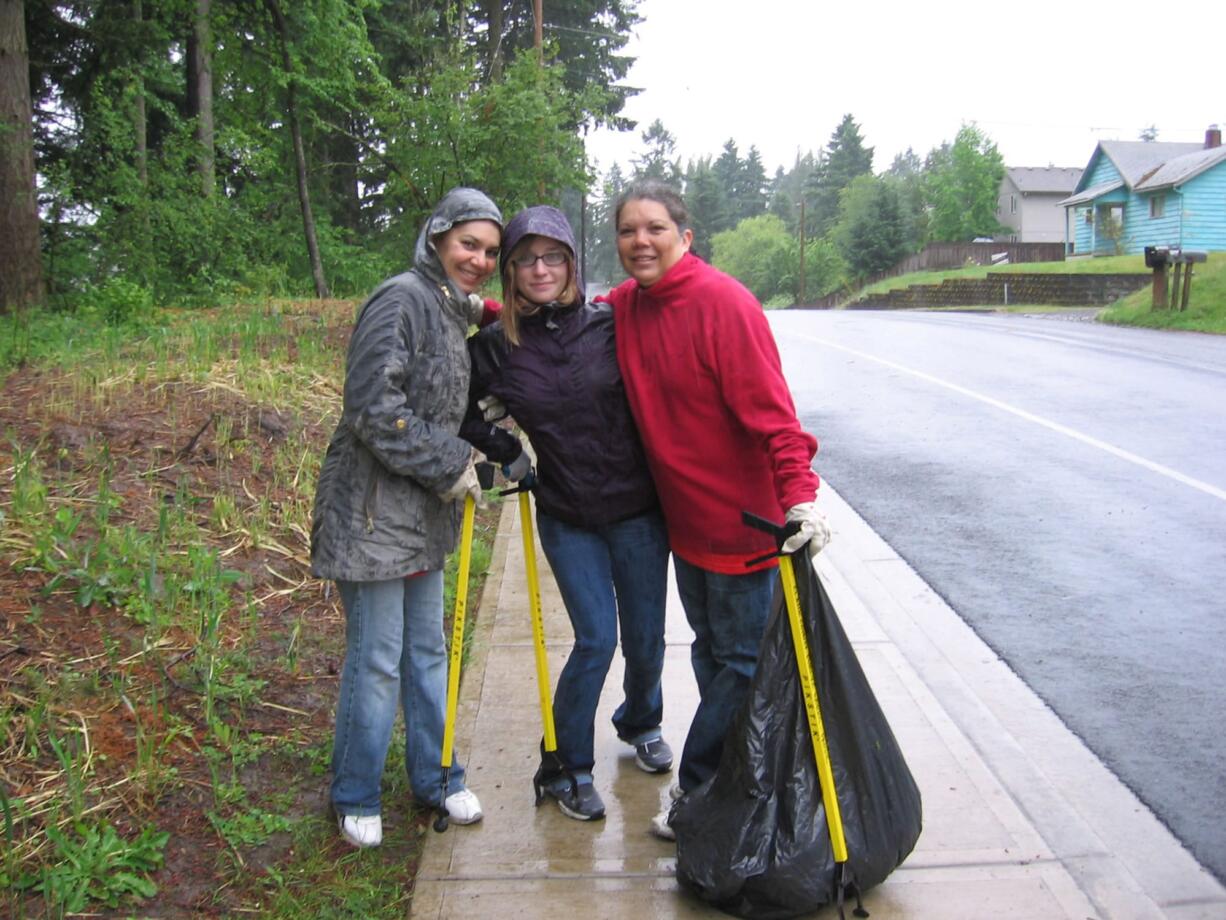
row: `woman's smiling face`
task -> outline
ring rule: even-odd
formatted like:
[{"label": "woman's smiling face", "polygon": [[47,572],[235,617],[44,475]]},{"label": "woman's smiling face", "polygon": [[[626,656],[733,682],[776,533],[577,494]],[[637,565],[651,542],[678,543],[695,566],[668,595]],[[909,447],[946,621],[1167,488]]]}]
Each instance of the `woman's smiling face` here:
[{"label": "woman's smiling face", "polygon": [[477,291],[495,271],[501,238],[501,230],[495,222],[486,220],[472,220],[457,224],[436,239],[435,247],[445,273],[466,295]]},{"label": "woman's smiling face", "polygon": [[516,288],[521,296],[535,304],[544,305],[558,300],[569,284],[571,268],[568,249],[558,241],[542,236],[532,236],[517,246],[510,260],[514,267]]},{"label": "woman's smiling face", "polygon": [[649,287],[661,278],[689,250],[692,239],[692,230],[681,231],[670,215],[664,204],[650,199],[632,199],[623,205],[617,223],[617,248],[624,270],[643,287]]}]

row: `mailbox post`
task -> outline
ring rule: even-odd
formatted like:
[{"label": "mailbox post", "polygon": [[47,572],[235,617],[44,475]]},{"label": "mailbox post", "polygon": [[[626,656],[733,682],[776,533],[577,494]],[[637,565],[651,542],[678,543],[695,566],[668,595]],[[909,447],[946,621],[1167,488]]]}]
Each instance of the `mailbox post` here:
[{"label": "mailbox post", "polygon": [[1152,309],[1156,310],[1168,308],[1168,297],[1167,272],[1168,266],[1174,266],[1173,280],[1170,286],[1169,304],[1171,309],[1187,310],[1194,264],[1206,262],[1207,252],[1166,246],[1149,246],[1144,248],[1145,264],[1154,270]]},{"label": "mailbox post", "polygon": [[1166,246],[1145,246],[1144,251],[1145,265],[1153,270],[1152,295],[1152,310],[1167,309],[1167,262],[1170,248]]}]

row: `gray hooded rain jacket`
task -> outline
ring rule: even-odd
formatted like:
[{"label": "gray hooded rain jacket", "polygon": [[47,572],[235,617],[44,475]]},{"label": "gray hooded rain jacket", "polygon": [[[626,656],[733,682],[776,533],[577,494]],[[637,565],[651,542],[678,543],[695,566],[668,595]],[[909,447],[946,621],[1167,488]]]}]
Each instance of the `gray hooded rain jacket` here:
[{"label": "gray hooded rain jacket", "polygon": [[317,577],[350,581],[381,581],[442,567],[457,541],[461,504],[438,498],[466,470],[472,447],[458,436],[467,401],[470,367],[465,341],[468,326],[465,294],[446,277],[433,240],[456,224],[481,219],[503,224],[500,212],[490,199],[477,190],[458,187],[445,195],[417,238],[413,269],[383,282],[358,313],[347,356],[341,419],[326,451],[316,491],[311,538],[312,571]]}]

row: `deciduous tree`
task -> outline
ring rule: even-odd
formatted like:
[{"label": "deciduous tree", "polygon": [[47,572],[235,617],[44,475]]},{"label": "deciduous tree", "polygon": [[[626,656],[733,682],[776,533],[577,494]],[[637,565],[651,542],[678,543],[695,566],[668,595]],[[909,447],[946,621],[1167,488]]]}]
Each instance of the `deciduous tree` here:
[{"label": "deciduous tree", "polygon": [[969,241],[980,236],[990,237],[1000,231],[1001,226],[995,215],[996,204],[1004,170],[1003,158],[992,141],[973,122],[962,126],[951,145],[938,148],[930,153],[925,168],[927,197],[930,207],[930,231],[932,239],[953,242]]}]

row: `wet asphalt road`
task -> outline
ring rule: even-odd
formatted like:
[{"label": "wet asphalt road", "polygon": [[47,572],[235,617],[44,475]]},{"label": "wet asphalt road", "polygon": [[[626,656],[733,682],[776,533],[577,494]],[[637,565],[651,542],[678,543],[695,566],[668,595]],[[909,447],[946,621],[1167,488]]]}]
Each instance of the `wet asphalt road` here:
[{"label": "wet asphalt road", "polygon": [[1209,870],[1226,882],[1226,454],[1226,337],[1114,328],[1066,319],[966,314],[776,311],[769,315],[803,424],[822,442],[815,467],[1160,818]]}]

